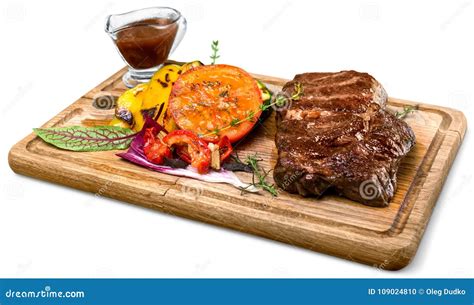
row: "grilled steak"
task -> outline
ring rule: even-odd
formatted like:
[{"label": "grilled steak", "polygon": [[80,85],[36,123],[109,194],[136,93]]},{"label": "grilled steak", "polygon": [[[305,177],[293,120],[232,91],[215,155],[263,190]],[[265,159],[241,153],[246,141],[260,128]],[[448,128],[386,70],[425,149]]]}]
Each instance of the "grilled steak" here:
[{"label": "grilled steak", "polygon": [[[298,193],[304,196],[311,195],[319,196],[331,188],[343,196],[370,206],[387,206],[392,198],[397,186],[396,176],[400,161],[410,150],[415,143],[415,137],[411,128],[404,122],[385,110],[387,95],[383,87],[370,74],[353,71],[343,71],[335,73],[307,73],[296,75],[293,80],[285,84],[282,91],[288,96],[292,96],[287,107],[283,107],[277,111],[276,118],[277,125],[276,144],[278,151],[278,160],[274,170],[274,179],[278,186],[291,193]],[[301,85],[303,93],[295,96],[296,85]]]}]

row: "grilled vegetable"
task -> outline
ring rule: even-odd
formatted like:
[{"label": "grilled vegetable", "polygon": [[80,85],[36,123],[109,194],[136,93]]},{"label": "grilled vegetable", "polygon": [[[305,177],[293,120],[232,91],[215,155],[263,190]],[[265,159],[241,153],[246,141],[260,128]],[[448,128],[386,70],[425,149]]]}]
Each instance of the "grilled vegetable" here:
[{"label": "grilled vegetable", "polygon": [[182,69],[181,69],[183,73],[191,69],[197,67],[205,65],[202,62],[198,61],[194,61],[187,63],[183,65],[182,64]]},{"label": "grilled vegetable", "polygon": [[144,123],[143,116],[141,112],[142,108],[142,103],[144,91],[147,87],[147,84],[141,84],[126,91],[119,97],[116,103],[115,114],[115,118],[118,120],[113,120],[110,125],[116,126],[118,125],[124,127],[124,122],[126,125],[125,127],[129,127],[136,131],[140,131]]},{"label": "grilled vegetable", "polygon": [[218,145],[220,160],[221,163],[227,159],[231,154],[233,150],[229,139],[227,136],[223,136],[220,140],[218,144]]},{"label": "grilled vegetable", "polygon": [[176,129],[172,122],[168,122],[164,124],[164,119],[172,86],[181,73],[203,64],[197,60],[183,65],[173,64],[168,64],[159,69],[148,83],[141,84],[133,88],[128,90],[117,100],[115,112],[115,117],[110,123],[110,125],[131,128],[136,131],[141,130],[144,122],[143,116],[151,117],[161,125],[166,125],[168,131]]},{"label": "grilled vegetable", "polygon": [[181,68],[179,65],[171,64],[163,67],[155,73],[149,83],[144,95],[142,109],[146,110],[151,117],[160,124],[163,125],[163,120],[166,108],[167,108],[169,95],[170,95],[172,86],[179,76],[181,72]]},{"label": "grilled vegetable", "polygon": [[170,132],[178,129],[178,125],[177,127],[176,123],[172,117],[168,115],[168,112],[165,116],[164,123],[164,125],[163,125],[166,130],[166,131]]},{"label": "grilled vegetable", "polygon": [[[197,67],[181,75],[174,85],[170,97],[168,111],[168,115],[173,118],[179,128],[196,132],[206,141],[216,143],[224,136],[228,137],[231,143],[236,142],[247,134],[253,127],[261,113],[262,95],[256,81],[246,72],[240,68],[227,65],[213,65]],[[247,120],[244,118],[252,118]]]},{"label": "grilled vegetable", "polygon": [[233,150],[229,139],[227,136],[223,136],[220,140],[218,144],[211,143],[207,144],[211,151],[211,168],[216,170],[220,170],[221,166],[221,165],[231,154]]},{"label": "grilled vegetable", "polygon": [[[116,154],[122,158],[145,168],[169,175],[191,178],[212,183],[227,183],[234,186],[240,190],[244,189],[249,192],[258,192],[259,190],[252,185],[242,182],[233,172],[223,169],[219,171],[211,171],[204,175],[202,175],[193,170],[186,168],[179,168],[185,166],[182,164],[177,164],[172,161],[174,165],[164,166],[152,163],[144,156],[142,148],[144,144],[143,139],[144,132],[148,129],[152,129],[155,137],[162,128],[156,122],[147,118],[144,128],[133,140],[128,151]],[[164,164],[165,165],[170,161],[165,159]]]},{"label": "grilled vegetable", "polygon": [[261,93],[263,103],[265,104],[269,102],[270,102],[271,98],[272,98],[272,94],[270,91],[260,80],[256,79],[257,85]]},{"label": "grilled vegetable", "polygon": [[219,153],[219,149],[218,145],[212,143],[208,143],[208,146],[211,152],[211,168],[218,171],[221,167],[221,165]]},{"label": "grilled vegetable", "polygon": [[207,173],[209,170],[211,159],[211,152],[206,142],[197,136],[194,132],[187,130],[176,130],[169,133],[163,138],[163,142],[170,147],[177,145],[182,148],[183,147],[187,147],[187,152],[190,157],[191,161],[191,165],[196,168],[199,173],[202,174]]},{"label": "grilled vegetable", "polygon": [[153,128],[150,128],[145,131],[143,138],[144,143],[143,147],[143,151],[147,159],[151,162],[157,164],[163,164],[165,161],[165,159],[172,159],[172,153],[168,146],[164,143],[162,141],[159,137],[155,137],[153,130]]},{"label": "grilled vegetable", "polygon": [[167,134],[162,140],[154,134],[153,128],[148,128],[143,135],[143,151],[146,158],[152,163],[160,165],[165,164],[169,160],[173,158],[171,147],[175,147],[183,152],[185,157],[180,156],[182,160],[190,164],[197,169],[198,172],[202,174],[207,173],[209,170],[211,159],[211,151],[208,146],[208,144],[201,139],[193,132],[185,130],[177,130]]},{"label": "grilled vegetable", "polygon": [[176,64],[169,64],[163,67],[158,71],[154,75],[150,81],[144,96],[142,108],[149,113],[152,118],[160,124],[164,126],[164,119],[166,111],[168,105],[168,101],[171,91],[173,85],[180,75],[194,67],[202,65],[202,63],[198,61],[194,61],[180,66]]},{"label": "grilled vegetable", "polygon": [[115,117],[110,121],[109,125],[112,126],[114,126],[124,128],[131,128],[129,124],[122,120],[116,117]]}]

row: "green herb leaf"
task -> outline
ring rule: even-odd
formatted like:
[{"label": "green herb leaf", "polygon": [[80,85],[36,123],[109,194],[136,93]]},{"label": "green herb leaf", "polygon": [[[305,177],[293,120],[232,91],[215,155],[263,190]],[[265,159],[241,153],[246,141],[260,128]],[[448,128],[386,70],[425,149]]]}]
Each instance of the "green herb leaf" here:
[{"label": "green herb leaf", "polygon": [[273,196],[279,196],[274,184],[270,184],[266,181],[266,177],[269,175],[270,171],[266,171],[265,169],[261,168],[258,162],[263,160],[259,158],[257,153],[254,155],[248,155],[246,160],[246,164],[252,168],[253,172],[252,185],[259,187],[268,192]]},{"label": "green herb leaf", "polygon": [[74,151],[95,151],[118,150],[122,150],[128,148],[134,136],[136,135],[133,130],[114,126],[100,126],[92,127],[73,126],[69,127],[49,128],[36,128],[32,130],[44,141],[57,147],[62,149]]},{"label": "green herb leaf", "polygon": [[255,114],[255,111],[252,110],[248,111],[248,113],[246,119],[247,120],[252,122],[254,118]]},{"label": "green herb leaf", "polygon": [[215,135],[218,135],[219,134],[221,130],[217,127],[211,132]]},{"label": "green herb leaf", "polygon": [[397,111],[395,112],[395,116],[400,119],[402,119],[406,117],[406,116],[412,112],[416,111],[418,109],[418,105],[413,106],[409,105],[405,105],[407,106],[404,106],[402,111]]},{"label": "green herb leaf", "polygon": [[230,126],[233,127],[239,124],[240,124],[240,120],[237,118],[233,118],[230,123]]},{"label": "green herb leaf", "polygon": [[288,98],[282,95],[278,95],[275,100],[274,104],[278,107],[283,107],[288,103],[287,99]]},{"label": "green herb leaf", "polygon": [[[249,184],[249,187],[252,186],[263,189],[268,192],[273,196],[278,196],[278,191],[274,184],[270,184],[265,180],[271,171],[267,171],[260,166],[259,163],[262,159],[261,160],[256,152],[254,155],[248,155],[244,163],[240,158],[239,158],[237,154],[230,156],[235,163],[234,167],[241,166],[241,169],[248,169],[249,172],[252,172],[252,183]],[[244,187],[241,191],[247,191]]]},{"label": "green herb leaf", "polygon": [[217,39],[216,41],[212,41],[211,47],[212,49],[212,55],[210,57],[212,60],[211,65],[214,65],[216,61],[220,56],[221,55],[217,55],[217,54],[219,50],[218,45],[219,45],[219,41]]},{"label": "green herb leaf", "polygon": [[297,82],[296,81],[294,88],[294,92],[292,96],[291,95],[291,99],[295,100],[299,100],[303,93],[303,88],[301,83]]}]

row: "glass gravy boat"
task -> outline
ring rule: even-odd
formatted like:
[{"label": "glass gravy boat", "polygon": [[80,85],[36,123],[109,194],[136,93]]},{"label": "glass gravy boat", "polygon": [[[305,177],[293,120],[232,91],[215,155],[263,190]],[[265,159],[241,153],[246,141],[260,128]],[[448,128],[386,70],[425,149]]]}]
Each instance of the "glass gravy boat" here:
[{"label": "glass gravy boat", "polygon": [[121,14],[109,15],[106,20],[105,31],[109,34],[122,58],[127,64],[129,69],[122,79],[125,85],[130,88],[149,80],[153,75],[163,64],[167,60],[169,55],[175,50],[183,38],[186,31],[187,22],[180,12],[172,8],[166,7],[151,7]]}]

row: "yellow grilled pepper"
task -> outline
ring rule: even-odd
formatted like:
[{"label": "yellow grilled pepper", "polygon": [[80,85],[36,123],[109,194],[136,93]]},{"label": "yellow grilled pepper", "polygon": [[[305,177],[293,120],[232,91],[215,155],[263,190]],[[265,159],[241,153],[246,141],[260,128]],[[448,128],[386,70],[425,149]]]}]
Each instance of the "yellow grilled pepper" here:
[{"label": "yellow grilled pepper", "polygon": [[181,72],[181,66],[175,64],[171,64],[163,67],[154,74],[150,81],[144,96],[142,108],[148,110],[155,120],[162,125],[164,116],[166,111],[171,90],[174,83],[178,78]]},{"label": "yellow grilled pepper", "polygon": [[118,125],[123,127],[124,123],[134,130],[138,131],[143,127],[144,121],[143,115],[141,114],[143,97],[148,84],[144,83],[139,85],[124,92],[119,98],[116,103],[115,112],[115,119],[110,123],[116,126]]},{"label": "yellow grilled pepper", "polygon": [[198,61],[192,61],[181,66],[177,64],[168,64],[159,69],[148,83],[144,83],[137,86],[124,92],[117,101],[115,111],[115,117],[110,123],[110,125],[132,128],[133,130],[138,131],[143,127],[144,121],[144,115],[151,117],[160,124],[165,126],[168,132],[178,128],[173,121],[165,118],[169,98],[173,84],[181,74],[194,67],[204,65]]}]

